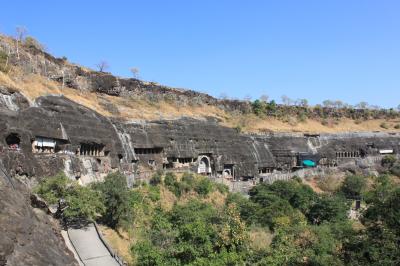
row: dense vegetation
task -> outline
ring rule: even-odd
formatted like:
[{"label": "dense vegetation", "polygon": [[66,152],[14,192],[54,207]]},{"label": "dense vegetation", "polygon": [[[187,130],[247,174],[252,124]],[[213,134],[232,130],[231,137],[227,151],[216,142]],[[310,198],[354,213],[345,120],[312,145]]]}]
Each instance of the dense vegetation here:
[{"label": "dense vegetation", "polygon": [[[278,181],[270,185],[260,184],[252,188],[248,198],[240,194],[229,193],[225,186],[211,182],[206,178],[188,174],[178,177],[172,173],[158,173],[153,176],[149,184],[139,184],[131,189],[127,189],[125,177],[117,172],[106,177],[104,182],[85,187],[80,186],[61,175],[46,179],[35,190],[50,203],[55,203],[62,197],[69,207],[63,212],[66,218],[82,217],[96,220],[118,230],[129,232],[132,237],[130,263],[137,265],[395,265],[400,264],[400,187],[387,175],[376,177],[350,176],[346,177],[339,189],[331,193],[317,194],[307,185],[297,178],[289,181]],[[362,199],[362,206],[359,217],[348,219],[348,212],[355,199]],[[386,157],[391,169],[396,163]]]}]

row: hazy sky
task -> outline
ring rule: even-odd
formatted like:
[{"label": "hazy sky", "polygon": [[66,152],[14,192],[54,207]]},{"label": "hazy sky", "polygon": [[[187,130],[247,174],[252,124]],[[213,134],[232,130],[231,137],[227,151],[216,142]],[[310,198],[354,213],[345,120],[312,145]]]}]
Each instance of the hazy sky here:
[{"label": "hazy sky", "polygon": [[308,98],[313,105],[326,99],[340,99],[352,104],[362,101],[387,107],[395,107],[400,104],[400,1],[370,0],[284,1],[187,0],[131,1],[27,1],[5,1],[1,2],[0,31],[7,34],[14,34],[16,25],[26,26],[31,34],[47,46],[50,52],[58,56],[67,56],[70,61],[91,67],[103,59],[109,62],[111,72],[120,76],[130,76],[130,67],[138,67],[142,79],[177,87],[194,89],[218,96],[224,93],[232,97],[242,98],[250,94],[254,100],[264,93],[279,101],[282,94],[294,98]]}]

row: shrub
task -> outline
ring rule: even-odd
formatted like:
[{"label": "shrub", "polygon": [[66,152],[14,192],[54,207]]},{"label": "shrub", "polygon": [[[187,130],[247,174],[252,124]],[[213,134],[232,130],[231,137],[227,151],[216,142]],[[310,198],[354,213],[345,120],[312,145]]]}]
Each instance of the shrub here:
[{"label": "shrub", "polygon": [[195,179],[194,175],[191,173],[187,172],[183,174],[181,181],[185,183],[191,188],[193,188],[194,187]]},{"label": "shrub", "polygon": [[174,173],[169,172],[165,175],[164,179],[164,183],[166,187],[178,197],[180,197],[182,193],[182,190],[183,188],[177,180],[177,179]]},{"label": "shrub", "polygon": [[236,133],[241,133],[243,129],[244,128],[240,125],[237,125],[235,128],[235,130],[238,132]]},{"label": "shrub", "polygon": [[228,185],[227,187],[226,185],[219,183],[214,183],[214,186],[219,192],[223,194],[227,194],[229,191]]},{"label": "shrub", "polygon": [[166,173],[166,174],[164,178],[164,184],[168,187],[170,187],[175,185],[177,181],[177,179],[174,173],[170,172]]},{"label": "shrub", "polygon": [[382,166],[387,167],[392,167],[397,160],[395,156],[393,155],[386,155],[385,157],[384,155],[384,159],[383,157],[381,161]]},{"label": "shrub", "polygon": [[390,169],[390,171],[392,174],[397,176],[400,177],[400,164],[398,163],[394,164]]},{"label": "shrub", "polygon": [[151,185],[155,186],[159,185],[162,181],[162,177],[161,173],[157,173],[159,172],[156,173],[151,177],[150,182]]},{"label": "shrub", "polygon": [[205,196],[209,194],[213,189],[213,183],[207,178],[201,178],[197,183],[194,189],[199,195]]},{"label": "shrub", "polygon": [[0,51],[0,71],[3,72],[8,72],[9,68],[9,66],[6,66],[7,62],[8,56],[4,51]]},{"label": "shrub", "polygon": [[158,186],[150,186],[148,191],[148,195],[150,199],[152,202],[156,202],[160,200],[160,187]]},{"label": "shrub", "polygon": [[38,41],[34,38],[30,36],[29,36],[25,38],[25,40],[24,45],[29,48],[34,48],[41,51],[45,51],[45,46]]},{"label": "shrub", "polygon": [[389,127],[390,126],[386,123],[384,122],[383,121],[380,125],[381,128],[388,129]]},{"label": "shrub", "polygon": [[299,114],[298,117],[298,121],[302,123],[306,122],[307,120],[307,115],[303,112]]}]

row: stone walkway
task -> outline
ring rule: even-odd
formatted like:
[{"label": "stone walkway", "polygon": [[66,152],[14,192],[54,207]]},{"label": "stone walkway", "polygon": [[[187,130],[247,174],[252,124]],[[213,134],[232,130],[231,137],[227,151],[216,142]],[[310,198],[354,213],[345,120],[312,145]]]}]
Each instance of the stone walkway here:
[{"label": "stone walkway", "polygon": [[78,229],[68,229],[68,235],[71,241],[73,246],[80,258],[84,265],[89,266],[95,265],[98,266],[119,266],[119,264],[111,255],[109,251],[101,240],[93,224],[91,224],[86,227]]}]

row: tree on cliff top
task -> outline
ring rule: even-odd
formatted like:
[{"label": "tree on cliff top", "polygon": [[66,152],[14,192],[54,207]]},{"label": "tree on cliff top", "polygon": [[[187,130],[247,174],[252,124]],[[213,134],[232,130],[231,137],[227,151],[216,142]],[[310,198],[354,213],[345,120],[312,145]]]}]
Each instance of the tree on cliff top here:
[{"label": "tree on cliff top", "polygon": [[100,62],[96,64],[96,66],[99,72],[104,72],[109,69],[110,66],[109,65],[107,61],[102,60],[101,62],[100,60]]}]

